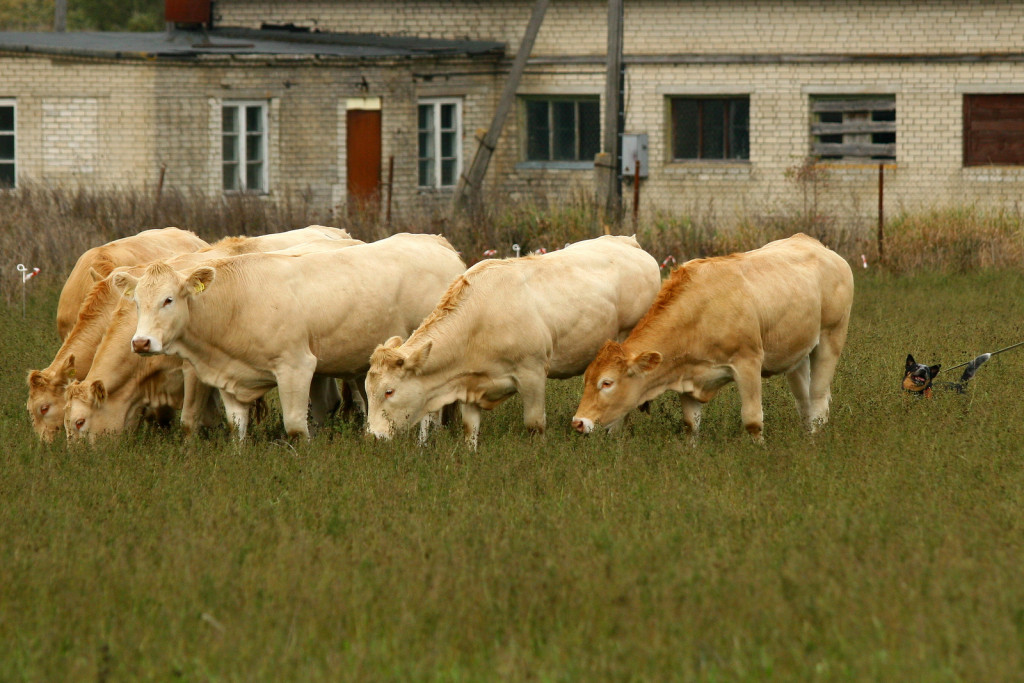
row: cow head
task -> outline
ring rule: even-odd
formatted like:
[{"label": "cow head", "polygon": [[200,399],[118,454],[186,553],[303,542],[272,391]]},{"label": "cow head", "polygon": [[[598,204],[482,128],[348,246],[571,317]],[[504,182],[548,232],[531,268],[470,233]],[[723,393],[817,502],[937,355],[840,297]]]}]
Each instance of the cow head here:
[{"label": "cow head", "polygon": [[101,410],[109,397],[102,381],[95,380],[87,382],[75,381],[68,386],[65,395],[66,400],[64,408],[64,425],[66,434],[69,441],[73,441],[82,438],[89,438],[91,442],[96,436],[108,430]]},{"label": "cow head", "polygon": [[173,343],[187,322],[189,315],[189,299],[201,295],[213,281],[215,272],[212,267],[202,266],[183,276],[164,262],[156,262],[147,267],[142,276],[137,278],[126,271],[113,275],[114,286],[122,290],[124,296],[135,300],[138,313],[137,329],[131,343],[133,352],[143,355],[166,353],[168,345]]},{"label": "cow head", "polygon": [[368,407],[367,430],[378,438],[391,438],[398,432],[418,423],[431,409],[428,389],[422,379],[421,372],[433,345],[429,342],[411,351],[401,350],[402,340],[396,336],[376,348],[371,358],[370,369],[367,375],[366,384]]},{"label": "cow head", "polygon": [[646,400],[647,381],[645,376],[662,362],[662,355],[655,351],[636,353],[629,352],[618,342],[608,340],[584,373],[584,393],[572,421],[573,428],[580,433],[590,433],[597,424],[610,429],[630,411]]},{"label": "cow head", "polygon": [[66,387],[75,378],[75,360],[73,355],[69,355],[64,361],[55,368],[40,370],[31,370],[27,377],[29,392],[27,407],[34,430],[41,439],[46,442],[52,441],[63,425],[64,396]]}]

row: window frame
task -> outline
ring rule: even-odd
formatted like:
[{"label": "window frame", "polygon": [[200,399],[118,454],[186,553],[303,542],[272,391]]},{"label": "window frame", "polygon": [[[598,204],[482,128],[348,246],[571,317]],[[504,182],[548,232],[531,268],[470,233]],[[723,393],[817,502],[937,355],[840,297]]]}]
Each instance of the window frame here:
[{"label": "window frame", "polygon": [[[463,97],[425,97],[417,100],[417,187],[421,190],[449,191],[455,189],[463,172]],[[433,128],[429,131],[433,138],[432,157],[420,157],[419,136],[428,131],[419,127],[420,107],[431,106],[433,110]],[[446,132],[453,132],[455,136],[454,157],[443,157],[442,152],[442,135]],[[446,105],[455,105],[453,129],[443,129],[441,125],[441,108]],[[452,184],[443,184],[442,163],[448,159],[454,159],[455,163],[454,178]],[[420,172],[420,166],[423,161],[430,161],[433,167],[434,183],[424,185]]]},{"label": "window frame", "polygon": [[9,164],[12,169],[12,181],[10,186],[4,186],[0,183],[0,189],[6,189],[8,190],[17,188],[18,151],[19,147],[17,136],[18,121],[17,102],[16,98],[0,98],[0,107],[10,107],[12,114],[12,123],[10,131],[0,130],[0,137],[8,136],[12,138],[13,142],[13,153],[11,159],[0,159],[0,165]]},{"label": "window frame", "polygon": [[[599,94],[584,93],[572,94],[528,94],[519,96],[519,111],[521,124],[520,147],[520,161],[516,168],[577,169],[592,169],[594,165],[594,156],[601,152],[601,99]],[[554,109],[552,105],[557,102],[573,102],[574,159],[554,160],[556,128],[554,124]],[[530,133],[528,107],[530,102],[544,102],[547,106],[547,159],[530,158]],[[586,158],[581,157],[581,147],[582,139],[581,130],[580,103],[597,104],[597,128],[596,135],[597,145],[593,156]]]},{"label": "window frame", "polygon": [[[270,193],[269,182],[269,102],[265,100],[223,100],[220,107],[221,117],[221,125],[219,138],[221,143],[221,189],[224,194],[252,194],[265,195]],[[247,128],[247,113],[249,108],[259,108],[261,129],[254,134],[261,138],[260,148],[263,152],[259,162],[248,160],[248,138],[252,133]],[[230,162],[224,159],[224,139],[230,136],[236,137],[238,158]],[[248,166],[255,163],[261,163],[259,180],[261,187],[254,189],[248,185]],[[225,188],[227,177],[225,171],[229,164],[234,164],[238,188]],[[232,108],[236,111],[235,118],[236,130],[229,132],[225,131],[226,111]]]},{"label": "window frame", "polygon": [[[751,95],[747,93],[717,93],[697,94],[676,94],[666,95],[667,107],[669,142],[667,150],[670,163],[750,164],[750,111]],[[735,142],[731,133],[732,129],[731,120],[733,113],[733,106],[723,107],[722,136],[723,156],[703,156],[704,134],[703,109],[707,102],[721,102],[731,105],[736,102],[744,102],[746,106],[746,135],[745,156],[730,156],[730,148]],[[699,155],[693,157],[676,155],[678,130],[675,103],[684,100],[698,103],[698,119],[695,135]]]},{"label": "window frame", "polygon": [[[848,94],[812,95],[809,103],[810,121],[810,156],[826,163],[896,163],[898,147],[898,102],[895,94],[885,93],[868,94]],[[876,141],[876,136],[892,136],[892,141]]]}]

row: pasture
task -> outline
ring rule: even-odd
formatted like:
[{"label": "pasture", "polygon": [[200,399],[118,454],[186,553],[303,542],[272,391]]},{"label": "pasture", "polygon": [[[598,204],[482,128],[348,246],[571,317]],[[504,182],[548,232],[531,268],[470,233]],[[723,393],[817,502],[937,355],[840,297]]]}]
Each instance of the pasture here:
[{"label": "pasture", "polygon": [[478,452],[467,452],[455,431],[435,433],[425,448],[410,437],[383,444],[365,439],[358,427],[337,421],[306,443],[285,443],[278,413],[253,428],[253,439],[236,446],[223,430],[189,442],[176,431],[147,430],[88,449],[38,445],[24,408],[26,369],[46,366],[58,346],[53,324],[57,287],[32,290],[26,321],[12,304],[0,317],[0,680],[467,680],[704,680],[708,681],[821,680],[1016,681],[1024,669],[1024,393],[1024,348],[1000,355],[981,368],[966,395],[938,391],[932,400],[916,400],[898,390],[906,354],[948,367],[1024,338],[1024,274],[1008,271],[894,276],[858,268],[851,334],[833,385],[832,422],[817,436],[803,433],[783,377],[765,381],[765,446],[757,446],[742,434],[736,390],[730,387],[705,408],[701,440],[693,446],[680,431],[677,401],[666,394],[618,434],[579,437],[568,426],[580,394],[580,381],[549,382],[547,438],[528,437],[517,398],[484,415]]}]

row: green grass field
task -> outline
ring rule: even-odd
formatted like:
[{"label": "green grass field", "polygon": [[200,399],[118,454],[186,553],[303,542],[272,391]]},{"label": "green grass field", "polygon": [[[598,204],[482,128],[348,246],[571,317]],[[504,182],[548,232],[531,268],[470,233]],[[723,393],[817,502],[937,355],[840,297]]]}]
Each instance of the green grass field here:
[{"label": "green grass field", "polygon": [[57,292],[34,291],[26,321],[12,304],[0,316],[0,681],[128,680],[327,681],[401,680],[1013,681],[1024,673],[1024,397],[1024,348],[996,357],[981,369],[966,396],[939,391],[932,400],[915,400],[898,390],[905,355],[950,366],[1024,339],[1024,274],[1009,272],[892,277],[872,271],[858,276],[850,338],[833,384],[832,422],[813,438],[802,432],[783,377],[765,381],[765,446],[757,446],[742,434],[736,390],[730,387],[705,409],[701,441],[693,447],[679,429],[677,401],[666,394],[618,434],[580,437],[568,429],[581,381],[549,382],[547,438],[527,436],[517,399],[484,416],[479,452],[467,452],[455,432],[436,433],[424,449],[409,439],[371,443],[352,425],[336,423],[308,443],[282,442],[279,415],[255,429],[255,438],[239,447],[222,433],[189,443],[173,432],[144,432],[91,449],[37,445],[24,408],[26,370],[47,365],[57,347],[53,318]]}]

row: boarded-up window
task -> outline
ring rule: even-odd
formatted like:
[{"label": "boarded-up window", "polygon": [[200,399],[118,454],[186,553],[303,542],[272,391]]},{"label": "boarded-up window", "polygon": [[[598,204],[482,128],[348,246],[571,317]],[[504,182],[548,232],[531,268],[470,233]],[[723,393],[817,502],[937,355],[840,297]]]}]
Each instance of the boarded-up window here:
[{"label": "boarded-up window", "polygon": [[964,100],[964,166],[987,165],[1024,165],[1024,94],[1005,94],[1001,95],[965,95]]},{"label": "boarded-up window", "polygon": [[14,188],[16,181],[15,156],[15,105],[13,100],[0,100],[0,188]]},{"label": "boarded-up window", "polygon": [[671,97],[672,157],[674,161],[697,160],[749,160],[749,97]]},{"label": "boarded-up window", "polygon": [[811,99],[812,122],[811,127],[812,144],[811,155],[821,159],[853,161],[886,160],[896,160],[896,107],[895,96],[883,96],[824,97]]}]

